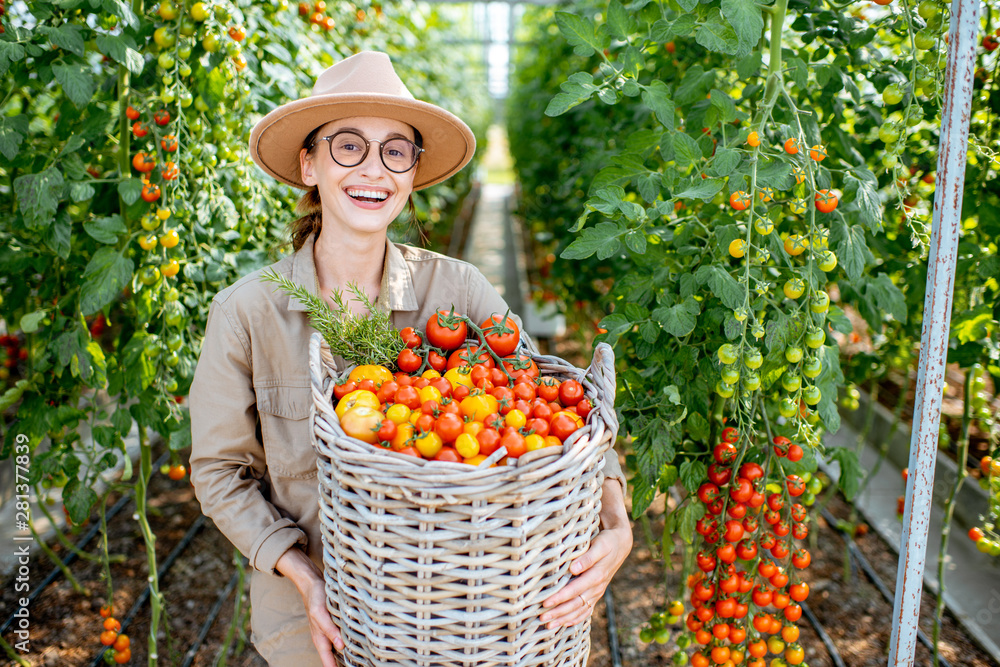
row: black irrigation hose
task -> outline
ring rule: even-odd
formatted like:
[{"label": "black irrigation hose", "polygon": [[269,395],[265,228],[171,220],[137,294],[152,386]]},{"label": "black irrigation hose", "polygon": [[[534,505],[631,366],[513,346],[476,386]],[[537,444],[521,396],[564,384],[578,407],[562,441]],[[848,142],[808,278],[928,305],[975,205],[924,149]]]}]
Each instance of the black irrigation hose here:
[{"label": "black irrigation hose", "polygon": [[[158,569],[157,574],[158,578],[162,579],[180,555],[187,547],[204,526],[206,522],[204,515],[199,515],[195,522],[190,527],[182,539],[173,549]],[[152,593],[148,582],[146,587],[130,608],[127,614],[121,621],[121,631],[124,631],[145,604]],[[103,646],[90,665],[90,667],[98,667],[104,660],[103,656],[107,649]]]},{"label": "black irrigation hose", "polygon": [[[232,576],[224,589],[217,598],[206,619],[200,628],[199,633],[195,641],[185,654],[185,658],[182,667],[190,667],[194,660],[199,649],[206,639],[211,627],[222,608],[224,603],[236,586],[240,576],[238,569]],[[242,590],[236,594],[242,596]]]},{"label": "black irrigation hose", "polygon": [[603,595],[606,607],[607,632],[609,640],[609,649],[611,654],[613,667],[622,667],[620,648],[617,635],[616,619],[612,593],[609,585]]},{"label": "black irrigation hose", "polygon": [[[858,547],[851,536],[838,527],[838,521],[825,507],[822,511],[823,517],[832,528],[843,535],[852,559],[859,565],[867,577],[880,593],[886,602],[894,605],[894,597],[885,585],[881,578],[868,561]],[[933,644],[921,629],[917,626],[917,636],[919,641],[934,654]],[[939,654],[938,659],[941,667],[951,667],[947,660]]]},{"label": "black irrigation hose", "polygon": [[804,600],[800,603],[803,613],[816,631],[827,650],[836,667],[847,667],[832,640],[810,608]]}]

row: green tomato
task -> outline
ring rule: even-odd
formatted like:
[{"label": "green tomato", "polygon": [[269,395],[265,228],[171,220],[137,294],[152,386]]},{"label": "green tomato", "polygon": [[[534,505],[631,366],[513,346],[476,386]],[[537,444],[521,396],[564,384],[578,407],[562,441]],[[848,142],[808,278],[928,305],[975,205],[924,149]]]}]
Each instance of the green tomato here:
[{"label": "green tomato", "polygon": [[672,634],[669,628],[663,628],[656,631],[654,637],[656,642],[660,644],[665,644],[669,642],[671,638]]},{"label": "green tomato", "polygon": [[164,296],[165,301],[170,302],[176,302],[179,298],[179,292],[176,287],[172,287],[167,290]]},{"label": "green tomato", "polygon": [[724,343],[718,350],[718,359],[724,364],[729,365],[734,363],[737,359],[737,350],[731,343]]},{"label": "green tomato", "polygon": [[160,98],[164,104],[168,105],[173,103],[176,99],[174,90],[168,90],[160,93]]},{"label": "green tomato", "polygon": [[751,372],[745,376],[743,384],[744,389],[748,391],[755,391],[759,389],[761,385],[761,381],[759,375],[756,373]]},{"label": "green tomato", "polygon": [[[178,68],[178,74],[182,77],[187,77],[191,75],[192,71],[191,67],[186,62],[182,62]],[[186,92],[183,94],[187,95],[193,102],[193,97],[190,93]]]},{"label": "green tomato", "polygon": [[807,405],[813,406],[819,403],[822,397],[820,389],[814,385],[808,385],[803,390],[803,399]]},{"label": "green tomato", "polygon": [[830,301],[828,293],[822,290],[819,290],[813,294],[810,302],[810,309],[813,313],[820,314],[827,312],[829,308]]},{"label": "green tomato", "polygon": [[192,19],[198,22],[204,22],[208,17],[208,9],[204,2],[197,2],[190,8],[190,15]]},{"label": "green tomato", "polygon": [[167,342],[167,346],[170,351],[176,351],[180,349],[183,345],[183,338],[178,334],[174,334],[170,336]]},{"label": "green tomato", "polygon": [[976,544],[976,548],[981,552],[985,554],[989,554],[991,552],[993,544],[992,541],[984,537],[983,539],[978,540]]},{"label": "green tomato", "polygon": [[162,349],[158,343],[155,336],[148,338],[144,346],[144,355],[150,358],[156,358],[162,353]]},{"label": "green tomato", "polygon": [[815,503],[816,499],[816,495],[807,491],[800,498],[800,502],[806,506],[811,506]]},{"label": "green tomato", "polygon": [[[749,314],[748,310],[744,307],[742,307],[737,309],[733,312],[733,316],[736,321],[741,322],[745,321]],[[244,171],[244,175],[237,174],[238,177],[241,178],[245,177],[245,169]],[[238,167],[237,170],[242,169],[242,167]]]},{"label": "green tomato", "polygon": [[785,349],[784,354],[787,361],[792,364],[798,363],[803,357],[803,351],[801,347],[797,346],[790,346]]},{"label": "green tomato", "polygon": [[[159,55],[157,61],[159,67],[165,70],[169,70],[174,66],[176,62],[173,56],[169,53],[164,52]],[[165,84],[169,85],[169,82],[164,81]]]},{"label": "green tomato", "polygon": [[893,143],[899,140],[900,136],[900,132],[898,126],[894,123],[886,122],[878,129],[878,136],[884,143],[889,144]]},{"label": "green tomato", "polygon": [[938,3],[931,0],[923,0],[919,3],[917,11],[919,15],[923,18],[928,21],[939,15],[940,9]]},{"label": "green tomato", "polygon": [[688,633],[683,633],[677,638],[676,643],[679,648],[683,650],[691,646],[692,640]]},{"label": "green tomato", "polygon": [[150,266],[142,269],[139,276],[140,280],[143,284],[148,286],[154,284],[160,277],[160,273],[157,267]]},{"label": "green tomato", "polygon": [[640,631],[639,637],[640,641],[647,644],[653,641],[655,635],[653,629],[649,627],[643,627]]},{"label": "green tomato", "polygon": [[153,37],[155,43],[162,48],[171,48],[176,42],[176,36],[169,30],[165,26],[155,29]]},{"label": "green tomato", "polygon": [[900,103],[903,98],[903,92],[898,84],[893,83],[887,86],[882,92],[883,102],[887,105],[894,105]]},{"label": "green tomato", "polygon": [[753,370],[760,368],[763,362],[763,356],[759,349],[751,348],[746,352],[744,353],[743,362],[746,367]]},{"label": "green tomato", "polygon": [[757,232],[762,235],[768,235],[772,233],[774,228],[774,223],[768,218],[761,217],[754,221],[754,227]]},{"label": "green tomato", "polygon": [[801,386],[801,377],[797,374],[787,370],[781,377],[781,382],[782,386],[786,391],[794,393],[794,392],[798,391]]},{"label": "green tomato", "polygon": [[205,50],[210,53],[218,52],[220,46],[219,38],[213,33],[208,33],[202,41],[202,45]]},{"label": "green tomato", "polygon": [[728,398],[733,396],[735,392],[735,387],[731,385],[718,381],[715,387],[715,390],[718,395],[724,398]]},{"label": "green tomato", "polygon": [[180,364],[180,356],[175,352],[170,352],[164,359],[164,364],[168,367],[173,368]]},{"label": "green tomato", "polygon": [[167,392],[173,394],[177,391],[178,387],[178,383],[175,379],[171,379],[164,387]]},{"label": "green tomato", "polygon": [[186,17],[181,20],[179,31],[181,35],[188,37],[194,36],[197,30],[196,25],[192,19]]},{"label": "green tomato", "polygon": [[817,496],[823,489],[823,483],[818,477],[814,477],[807,482],[807,491]]},{"label": "green tomato", "polygon": [[807,346],[813,349],[817,349],[824,344],[826,336],[824,330],[817,326],[812,326],[807,329],[805,336],[805,341]]},{"label": "green tomato", "polygon": [[787,419],[791,418],[798,412],[798,406],[792,398],[788,397],[783,397],[780,402],[778,409],[781,416]]},{"label": "green tomato", "polygon": [[190,92],[184,91],[178,96],[178,101],[181,107],[186,109],[186,108],[190,107],[193,102],[193,97]]},{"label": "green tomato", "polygon": [[192,51],[192,46],[189,40],[184,40],[177,50],[177,55],[182,61],[186,61],[191,55]]},{"label": "green tomato", "polygon": [[164,317],[165,322],[170,326],[175,327],[180,325],[184,316],[184,309],[178,303],[173,306],[175,307],[168,309]]},{"label": "green tomato", "polygon": [[751,329],[751,334],[754,338],[758,339],[763,338],[766,332],[763,326],[759,323],[754,325]]},{"label": "green tomato", "polygon": [[160,225],[160,221],[157,217],[150,215],[145,215],[141,218],[140,223],[143,229],[147,231],[152,231],[158,229]]},{"label": "green tomato", "polygon": [[809,357],[803,365],[802,374],[811,379],[819,376],[822,371],[822,360],[818,357]]},{"label": "green tomato", "polygon": [[914,43],[917,49],[922,50],[929,50],[935,47],[937,40],[936,35],[925,29],[918,32],[914,37]]},{"label": "green tomato", "polygon": [[818,268],[825,272],[829,272],[835,269],[837,265],[837,257],[831,250],[824,250],[817,255]]},{"label": "green tomato", "polygon": [[739,371],[736,367],[731,365],[722,370],[722,380],[725,384],[734,385],[739,381],[740,375]]}]

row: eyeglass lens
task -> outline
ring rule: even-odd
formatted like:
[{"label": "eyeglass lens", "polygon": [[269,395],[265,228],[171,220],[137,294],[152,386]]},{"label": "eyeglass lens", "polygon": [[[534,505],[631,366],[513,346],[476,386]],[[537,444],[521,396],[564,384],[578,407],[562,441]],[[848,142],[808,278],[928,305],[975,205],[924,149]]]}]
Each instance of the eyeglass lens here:
[{"label": "eyeglass lens", "polygon": [[[362,137],[352,132],[344,132],[336,135],[330,139],[330,145],[331,155],[336,162],[345,167],[352,167],[361,163],[367,155],[368,149],[368,142]],[[418,153],[417,147],[410,141],[400,138],[395,138],[379,144],[383,164],[389,169],[395,172],[404,172],[412,168],[416,161]]]}]

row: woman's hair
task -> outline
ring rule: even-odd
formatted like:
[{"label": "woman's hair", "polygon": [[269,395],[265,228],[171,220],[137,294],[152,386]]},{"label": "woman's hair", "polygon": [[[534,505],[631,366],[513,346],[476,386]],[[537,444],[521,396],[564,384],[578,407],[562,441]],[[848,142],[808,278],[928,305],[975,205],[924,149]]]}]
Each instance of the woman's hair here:
[{"label": "woman's hair", "polygon": [[[301,216],[288,225],[293,251],[297,252],[311,235],[320,231],[322,227],[322,204],[317,186],[313,186],[298,200],[295,211]],[[321,126],[309,133],[303,142],[303,147],[309,154],[315,149],[315,141]],[[411,223],[416,220],[416,208],[411,194],[408,200],[407,208]],[[414,142],[418,148],[422,148],[422,134],[414,127]]]}]

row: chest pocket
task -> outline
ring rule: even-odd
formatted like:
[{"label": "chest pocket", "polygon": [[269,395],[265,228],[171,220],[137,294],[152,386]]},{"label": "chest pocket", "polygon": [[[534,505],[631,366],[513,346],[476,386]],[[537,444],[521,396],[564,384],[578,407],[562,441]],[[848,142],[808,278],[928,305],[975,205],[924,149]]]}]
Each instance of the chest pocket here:
[{"label": "chest pocket", "polygon": [[267,386],[256,388],[258,413],[261,423],[261,432],[268,468],[272,476],[277,475],[290,478],[307,479],[317,476],[315,452],[311,444],[310,402],[312,398],[310,387]]}]

